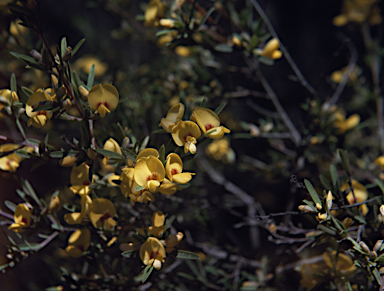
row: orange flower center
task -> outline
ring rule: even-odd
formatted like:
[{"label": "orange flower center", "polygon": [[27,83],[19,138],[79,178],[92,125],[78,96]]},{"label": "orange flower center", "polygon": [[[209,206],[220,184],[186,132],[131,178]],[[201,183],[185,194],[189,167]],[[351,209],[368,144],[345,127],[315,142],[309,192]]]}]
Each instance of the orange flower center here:
[{"label": "orange flower center", "polygon": [[161,254],[159,252],[155,252],[153,250],[150,254],[150,259],[156,258],[154,259],[158,258],[161,258]]},{"label": "orange flower center", "polygon": [[209,129],[211,129],[215,127],[211,124],[207,124],[206,123],[205,128],[208,132]]},{"label": "orange flower center", "polygon": [[39,115],[43,115],[47,116],[47,111],[43,110],[41,111],[39,111],[35,114]]},{"label": "orange flower center", "polygon": [[105,212],[100,218],[100,222],[103,223],[105,223],[103,222],[112,216],[107,212]]},{"label": "orange flower center", "polygon": [[98,104],[97,102],[97,107],[98,109],[100,105],[104,105],[108,110],[109,108],[109,106],[107,102],[99,102]]},{"label": "orange flower center", "polygon": [[27,224],[28,222],[27,218],[23,217],[21,220],[22,225],[23,224]]},{"label": "orange flower center", "polygon": [[195,137],[191,134],[193,133],[188,133],[188,134],[184,136],[184,141],[187,141],[187,137],[190,136],[191,137]]},{"label": "orange flower center", "polygon": [[173,175],[178,174],[178,170],[174,168],[172,168],[171,173]]},{"label": "orange flower center", "polygon": [[159,175],[156,173],[152,173],[151,175],[147,177],[147,181],[154,180],[159,180]]}]

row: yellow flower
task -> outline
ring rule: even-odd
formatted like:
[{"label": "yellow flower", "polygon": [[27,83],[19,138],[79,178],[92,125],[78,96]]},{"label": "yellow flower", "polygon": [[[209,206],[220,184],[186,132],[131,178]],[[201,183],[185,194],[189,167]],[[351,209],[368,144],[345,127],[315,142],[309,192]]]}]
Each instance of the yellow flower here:
[{"label": "yellow flower", "polygon": [[182,103],[178,103],[170,108],[165,118],[162,118],[160,123],[159,126],[162,126],[164,130],[165,130],[170,133],[171,133],[173,128],[182,118],[184,114],[185,107]]},{"label": "yellow flower", "polygon": [[191,120],[197,122],[204,134],[208,132],[208,131],[215,130],[207,136],[213,139],[219,139],[223,137],[224,133],[228,133],[231,131],[223,126],[220,126],[220,120],[216,113],[211,110],[206,108],[198,107],[193,112],[191,116]]},{"label": "yellow flower", "polygon": [[89,185],[92,183],[89,181],[89,167],[84,161],[82,164],[78,166],[73,168],[70,175],[70,182],[72,186],[69,188],[76,194],[83,195],[87,195],[90,193],[91,189],[89,189]]},{"label": "yellow flower", "polygon": [[116,212],[115,208],[113,204],[109,199],[103,198],[98,198],[94,200],[93,201],[89,210],[89,218],[91,222],[95,228],[99,228],[103,227],[105,231],[106,230],[110,230],[114,228],[113,227],[117,225],[117,222],[112,218],[116,216]]},{"label": "yellow flower", "polygon": [[139,159],[144,157],[153,156],[157,158],[159,158],[159,154],[157,150],[153,148],[147,148],[139,152],[138,156],[137,154],[136,160],[140,160]]},{"label": "yellow flower", "polygon": [[199,128],[196,123],[195,123],[191,121],[180,121],[172,130],[172,137],[175,143],[179,146],[184,146],[184,153],[191,152],[191,154],[195,154],[196,152],[196,146],[197,140],[201,135],[200,129]]},{"label": "yellow flower", "polygon": [[159,21],[164,15],[164,7],[163,3],[159,0],[151,0],[148,4],[145,13],[145,20],[144,25],[147,26],[157,26],[159,25]]},{"label": "yellow flower", "polygon": [[31,212],[30,210],[25,203],[20,203],[22,204],[18,204],[15,210],[14,215],[14,221],[16,221],[7,228],[9,229],[19,233],[24,231],[25,229],[31,225]]},{"label": "yellow flower", "polygon": [[[122,154],[121,149],[119,145],[113,138],[109,138],[105,143],[103,149],[106,150],[117,153],[121,155]],[[113,167],[108,163],[109,158],[107,156],[105,157],[104,157],[101,163],[102,168],[107,172],[113,172],[115,169],[115,167]]]},{"label": "yellow flower", "polygon": [[233,163],[235,160],[235,154],[234,150],[230,147],[230,143],[228,139],[226,138],[222,138],[224,139],[216,140],[212,141],[206,148],[206,153],[213,158],[218,161],[222,161],[224,163]]},{"label": "yellow flower", "polygon": [[33,112],[34,108],[38,107],[40,102],[40,104],[44,104],[46,102],[51,102],[53,101],[52,97],[41,89],[38,89],[37,91],[30,96],[26,104],[26,113],[29,118],[30,116],[30,118],[27,123],[28,127],[32,125],[38,128],[45,125],[48,120],[52,117],[52,112],[46,110],[42,110]]},{"label": "yellow flower", "polygon": [[179,233],[171,235],[166,239],[164,240],[164,244],[166,248],[166,252],[169,253],[173,251],[175,246],[179,244],[183,238],[184,236],[185,235],[181,232],[177,232]]},{"label": "yellow flower", "polygon": [[92,199],[88,196],[90,195],[81,195],[81,212],[78,212],[68,213],[64,215],[64,221],[68,224],[72,224],[70,225],[76,224],[80,224],[82,223],[84,219],[88,217],[90,207],[92,204]]},{"label": "yellow flower", "polygon": [[76,161],[77,158],[78,157],[69,155],[63,158],[59,161],[59,164],[64,167],[70,167],[74,165]]},{"label": "yellow flower", "polygon": [[[349,194],[348,194],[346,198],[349,204],[351,204],[360,203],[367,200],[368,196],[368,192],[366,188],[360,183],[352,178],[353,193],[349,188],[349,184],[343,184],[339,190],[343,191],[347,190]],[[364,216],[368,213],[369,210],[366,204],[364,204],[359,206]]]},{"label": "yellow flower", "polygon": [[98,84],[93,86],[89,92],[88,97],[88,102],[90,107],[96,114],[100,114],[102,118],[108,113],[116,109],[119,101],[119,94],[117,90],[114,86],[110,84],[106,84],[102,85]]},{"label": "yellow flower", "polygon": [[334,114],[334,119],[333,126],[337,128],[341,134],[357,126],[360,122],[360,117],[357,113],[353,114],[346,119],[345,114],[342,110],[337,110]]},{"label": "yellow flower", "polygon": [[135,166],[134,171],[134,180],[137,184],[145,189],[149,189],[150,193],[155,193],[160,184],[165,178],[165,170],[163,165],[161,161],[157,158],[153,156],[149,156],[147,157],[143,157],[138,160]]},{"label": "yellow flower", "polygon": [[187,57],[191,55],[192,53],[191,48],[186,46],[180,45],[175,48],[175,53],[179,56],[183,57]]},{"label": "yellow flower", "polygon": [[[332,81],[336,83],[340,83],[343,77],[346,72],[347,68],[347,67],[348,66],[344,67],[340,70],[334,71],[331,75],[330,77]],[[354,82],[356,81],[358,76],[360,73],[360,69],[356,66],[352,72],[349,77],[349,81]]]},{"label": "yellow flower", "polygon": [[343,13],[333,18],[333,24],[336,26],[341,26],[345,25],[349,22],[361,23],[368,20],[371,25],[376,25],[381,23],[382,19],[380,15],[380,9],[376,4],[377,0],[368,0],[364,1],[358,0],[345,0],[342,9]]},{"label": "yellow flower", "polygon": [[332,275],[336,277],[348,277],[354,274],[357,269],[357,268],[354,264],[353,260],[348,256],[342,253],[338,253],[336,258],[336,252],[335,250],[331,252],[327,252],[323,253],[323,257],[324,261],[328,267],[329,267],[332,272]]},{"label": "yellow flower", "polygon": [[170,181],[166,178],[162,181],[162,182],[158,189],[158,193],[159,192],[165,195],[173,195],[176,191],[180,191],[182,188],[177,184]]},{"label": "yellow flower", "polygon": [[[0,169],[4,171],[13,172],[15,172],[20,165],[21,161],[25,158],[23,158],[12,151],[14,151],[20,148],[20,145],[16,144],[4,144],[0,146],[0,154],[8,152],[13,152],[0,158]],[[30,147],[24,147],[21,149],[30,153],[34,152],[34,148]]]},{"label": "yellow flower", "polygon": [[160,237],[161,235],[165,230],[164,221],[165,223],[165,216],[161,210],[157,210],[159,211],[154,212],[152,218],[152,226],[149,226],[148,229],[148,235],[153,236]]},{"label": "yellow flower", "polygon": [[384,156],[379,156],[379,157],[375,159],[375,164],[383,169],[384,169]]},{"label": "yellow flower", "polygon": [[[108,68],[108,65],[105,63],[100,61],[96,56],[90,55],[85,55],[87,56],[83,56],[76,61],[74,65],[75,65],[75,67],[82,70],[87,74],[90,72],[92,65],[95,65],[95,76],[96,78],[101,76],[104,75]],[[80,87],[83,88],[85,87]]]},{"label": "yellow flower", "polygon": [[122,173],[120,177],[121,181],[120,188],[122,193],[125,198],[128,198],[131,193],[132,193],[132,189],[134,182],[133,176],[134,172],[134,168],[132,168],[126,167],[122,169]]},{"label": "yellow flower", "polygon": [[68,245],[66,249],[65,249],[68,254],[72,257],[77,258],[81,256],[88,248],[90,244],[91,234],[89,230],[84,228],[85,229],[79,229],[72,233],[68,240]]},{"label": "yellow flower", "polygon": [[173,181],[180,184],[185,184],[189,182],[192,178],[193,173],[183,173],[183,164],[181,159],[180,156],[175,153],[172,153],[167,156],[166,163],[166,172],[168,177],[170,181]]},{"label": "yellow flower", "polygon": [[273,60],[278,59],[282,57],[282,53],[279,49],[278,51],[279,45],[279,40],[275,38],[274,38],[269,41],[266,44],[263,49],[255,49],[255,53],[256,53],[259,55]]},{"label": "yellow flower", "polygon": [[10,106],[12,105],[14,101],[18,101],[19,99],[17,93],[12,91],[8,89],[3,89],[1,90],[0,91],[0,110],[1,110],[6,106]]},{"label": "yellow flower", "polygon": [[160,240],[154,237],[148,237],[146,241],[143,244],[140,249],[140,257],[142,261],[145,265],[152,266],[156,269],[158,270],[161,268],[162,264],[165,260],[166,254],[165,249],[163,245],[160,241]]}]

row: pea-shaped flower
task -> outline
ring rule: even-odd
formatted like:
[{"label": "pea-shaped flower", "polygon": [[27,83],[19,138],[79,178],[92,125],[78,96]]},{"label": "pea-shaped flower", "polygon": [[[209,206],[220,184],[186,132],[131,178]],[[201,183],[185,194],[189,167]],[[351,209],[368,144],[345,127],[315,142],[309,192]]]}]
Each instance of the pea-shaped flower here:
[{"label": "pea-shaped flower", "polygon": [[189,182],[192,178],[193,173],[183,173],[183,164],[181,159],[180,156],[175,153],[172,153],[167,156],[166,165],[166,172],[169,179],[171,181],[181,184],[185,184]]},{"label": "pea-shaped flower", "polygon": [[19,233],[24,231],[27,226],[28,228],[31,224],[31,212],[30,210],[25,203],[20,203],[22,204],[18,204],[15,210],[14,215],[14,221],[16,221],[7,228],[9,229]]},{"label": "pea-shaped flower", "polygon": [[134,180],[137,184],[145,189],[149,189],[150,193],[155,193],[160,184],[165,178],[165,170],[163,165],[159,159],[153,156],[144,157],[139,159],[136,164],[134,170]]},{"label": "pea-shaped flower", "polygon": [[96,114],[100,114],[102,118],[108,113],[116,109],[119,101],[119,94],[117,90],[114,86],[110,84],[106,84],[102,85],[98,84],[93,86],[89,92],[88,97],[88,102],[90,107]]},{"label": "pea-shaped flower", "polygon": [[165,227],[164,224],[165,220],[165,216],[161,210],[157,210],[159,211],[154,212],[152,218],[152,226],[149,226],[148,229],[148,235],[152,235],[158,237],[165,231]]},{"label": "pea-shaped flower", "polygon": [[176,246],[180,243],[184,236],[185,235],[181,232],[177,232],[179,233],[171,235],[166,239],[164,240],[164,244],[166,248],[166,252],[169,253],[173,251],[175,246]]},{"label": "pea-shaped flower", "polygon": [[158,193],[159,192],[165,195],[172,195],[176,193],[176,191],[180,191],[182,188],[177,184],[172,182],[166,178],[162,181],[162,182],[158,189]]},{"label": "pea-shaped flower", "polygon": [[90,195],[81,195],[81,212],[76,212],[68,213],[64,215],[64,221],[69,224],[73,225],[76,224],[80,224],[82,223],[84,219],[88,217],[90,205],[92,205],[92,199],[88,196]]},{"label": "pea-shaped flower", "polygon": [[151,0],[148,4],[144,15],[145,19],[144,25],[147,26],[157,26],[159,25],[159,21],[164,15],[164,7],[163,3],[159,0]]},{"label": "pea-shaped flower", "polygon": [[164,130],[170,133],[171,133],[173,128],[182,118],[184,114],[185,107],[182,103],[178,103],[170,108],[165,118],[162,118],[160,123],[159,126],[162,126]]},{"label": "pea-shaped flower", "polygon": [[224,133],[228,133],[231,131],[223,126],[220,126],[220,120],[216,113],[211,110],[206,108],[198,107],[193,112],[190,119],[197,122],[204,134],[210,131],[215,130],[207,136],[213,139],[219,139],[223,137]]},{"label": "pea-shaped flower", "polygon": [[[349,189],[349,185],[347,184],[343,184],[340,188],[341,192],[342,191],[348,190],[348,196],[347,194],[346,198],[349,204],[361,203],[362,202],[366,201],[368,197],[368,192],[365,186],[360,183],[356,180],[352,179],[353,192]],[[365,217],[367,214],[369,210],[366,204],[363,204],[359,206],[359,207]]]},{"label": "pea-shaped flower", "polygon": [[[121,155],[122,153],[121,149],[118,143],[113,138],[109,138],[105,143],[103,149],[106,150],[117,153]],[[108,161],[109,159],[108,157],[104,157],[101,163],[101,165],[104,171],[108,172],[112,172],[116,169],[110,165]]]},{"label": "pea-shaped flower", "polygon": [[197,124],[191,121],[180,121],[172,130],[172,137],[175,143],[179,146],[184,146],[184,153],[191,152],[191,154],[195,154],[197,149],[196,147],[197,139],[201,136],[201,132]]},{"label": "pea-shaped flower", "polygon": [[104,230],[109,230],[113,229],[113,227],[117,225],[117,222],[112,218],[116,216],[116,211],[114,205],[109,199],[103,198],[98,198],[93,200],[91,207],[90,205],[89,214],[89,218],[91,222],[95,228],[99,228],[103,227]]},{"label": "pea-shaped flower", "polygon": [[88,195],[90,192],[89,185],[91,184],[89,180],[89,167],[84,161],[82,164],[78,166],[73,168],[70,175],[70,182],[72,186],[70,188],[75,194],[84,195]]},{"label": "pea-shaped flower", "polygon": [[145,265],[152,266],[156,269],[158,270],[161,268],[162,264],[165,260],[166,254],[165,249],[163,245],[160,240],[154,237],[148,237],[146,241],[143,244],[140,249],[140,257],[142,261]]},{"label": "pea-shaped flower", "polygon": [[84,228],[85,229],[79,229],[72,233],[68,240],[68,245],[65,250],[71,257],[77,258],[81,256],[88,248],[90,244],[91,234],[91,233],[88,229]]},{"label": "pea-shaped flower", "polygon": [[144,157],[153,156],[157,158],[159,158],[159,153],[156,149],[152,148],[147,148],[143,150],[139,152],[139,153],[136,158],[136,160],[140,160],[139,159]]},{"label": "pea-shaped flower", "polygon": [[12,105],[14,101],[18,101],[19,99],[17,93],[12,91],[8,89],[3,89],[1,90],[0,91],[0,110],[4,107]]},{"label": "pea-shaped flower", "polygon": [[32,125],[38,128],[44,126],[48,120],[52,117],[52,112],[46,110],[34,111],[33,110],[41,104],[44,104],[44,102],[51,102],[53,101],[52,97],[41,89],[38,89],[37,91],[30,96],[26,104],[26,113],[29,118],[30,116],[30,118],[27,123],[28,127]]},{"label": "pea-shaped flower", "polygon": [[[11,152],[13,153],[11,153],[0,158],[0,169],[4,171],[15,172],[20,165],[20,164],[23,159],[22,157],[13,152],[15,150],[21,147],[17,144],[4,144],[0,146],[0,154],[7,152]],[[21,149],[31,153],[34,149],[31,147],[24,147]]]},{"label": "pea-shaped flower", "polygon": [[263,49],[255,49],[255,52],[259,55],[273,60],[278,59],[282,57],[282,53],[279,49],[278,51],[279,45],[279,40],[275,38],[274,38],[269,41],[268,41]]}]

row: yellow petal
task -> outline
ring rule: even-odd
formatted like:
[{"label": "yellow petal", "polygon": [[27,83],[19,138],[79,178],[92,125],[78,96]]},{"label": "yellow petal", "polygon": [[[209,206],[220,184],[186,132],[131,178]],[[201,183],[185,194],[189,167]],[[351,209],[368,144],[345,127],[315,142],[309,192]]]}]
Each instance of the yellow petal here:
[{"label": "yellow petal", "polygon": [[193,112],[191,118],[191,120],[196,121],[199,126],[203,132],[204,133],[220,125],[220,120],[218,116],[211,110],[207,108],[197,107]]},{"label": "yellow petal", "polygon": [[159,154],[157,150],[153,148],[147,148],[143,150],[137,155],[136,160],[138,160],[143,157],[153,156],[157,158],[159,157]]},{"label": "yellow petal", "polygon": [[104,117],[106,113],[115,110],[118,104],[119,100],[119,94],[117,90],[114,86],[110,84],[106,84],[102,85],[98,84],[93,86],[89,92],[88,97],[88,101],[90,108],[98,113],[103,117]]},{"label": "yellow petal", "polygon": [[172,130],[172,137],[174,141],[178,146],[182,146],[186,144],[187,142],[187,137],[193,137],[197,140],[201,135],[201,133],[199,128],[197,124],[191,121],[180,121]]},{"label": "yellow petal", "polygon": [[156,227],[163,226],[165,221],[165,216],[161,210],[157,210],[159,211],[154,212],[152,218],[151,223],[152,221],[152,225]]}]

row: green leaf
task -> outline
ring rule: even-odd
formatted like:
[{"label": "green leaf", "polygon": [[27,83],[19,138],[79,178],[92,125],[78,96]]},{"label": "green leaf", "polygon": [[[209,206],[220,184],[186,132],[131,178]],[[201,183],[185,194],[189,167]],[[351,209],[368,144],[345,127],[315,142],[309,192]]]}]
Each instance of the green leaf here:
[{"label": "green leaf", "polygon": [[15,74],[13,73],[11,74],[10,83],[10,87],[12,92],[17,92],[17,87]]},{"label": "green leaf", "polygon": [[272,66],[274,64],[274,60],[271,59],[263,56],[259,56],[259,59],[260,63],[270,66]]},{"label": "green leaf", "polygon": [[71,53],[71,57],[73,57],[85,41],[86,39],[84,38],[82,39],[78,42],[74,48]]},{"label": "green leaf", "polygon": [[28,192],[27,194],[28,194],[35,200],[37,204],[41,206],[41,203],[32,186],[29,182],[30,181],[26,180],[24,182],[25,188],[26,188]]},{"label": "green leaf", "polygon": [[376,179],[375,180],[375,181],[380,188],[383,194],[384,194],[384,185],[380,180]]},{"label": "green leaf", "polygon": [[225,53],[229,53],[233,52],[233,47],[228,45],[229,44],[221,43],[223,44],[218,44],[214,46],[214,50]]},{"label": "green leaf", "polygon": [[354,219],[363,224],[367,224],[366,220],[361,216],[357,215],[353,217],[355,218]]},{"label": "green leaf", "polygon": [[334,236],[338,233],[336,231],[322,224],[319,224],[317,228],[320,230],[321,230],[326,233],[330,234],[330,235]]},{"label": "green leaf", "polygon": [[0,268],[0,272],[5,269],[10,265],[8,264],[3,264],[5,265],[1,265]]},{"label": "green leaf", "polygon": [[64,205],[63,203],[63,208],[71,212],[75,212],[76,208],[76,205],[73,205],[66,203]]},{"label": "green leaf", "polygon": [[221,103],[215,110],[215,114],[217,115],[221,114],[220,113],[225,107],[227,103],[225,102]]},{"label": "green leaf", "polygon": [[63,158],[64,154],[62,151],[52,151],[54,152],[50,152],[49,155],[50,157],[55,158]]},{"label": "green leaf", "polygon": [[15,121],[16,121],[16,124],[24,140],[25,140],[27,139],[23,128],[18,117],[17,117]]},{"label": "green leaf", "polygon": [[29,159],[31,157],[29,152],[26,151],[22,149],[18,149],[20,150],[16,150],[15,153],[19,156],[24,157],[22,158]]},{"label": "green leaf", "polygon": [[67,48],[67,42],[66,37],[63,37],[61,41],[61,57],[63,57],[65,52]]},{"label": "green leaf", "polygon": [[123,251],[125,252],[121,253],[122,256],[128,258],[132,257],[132,255],[137,253],[137,251],[135,250],[129,250],[127,251]]},{"label": "green leaf", "polygon": [[311,197],[315,203],[316,204],[322,205],[321,201],[316,191],[313,186],[309,180],[305,179],[304,182],[306,187],[308,191],[311,196]]},{"label": "green leaf", "polygon": [[312,204],[314,203],[311,203],[311,202],[307,200],[303,200],[304,203],[312,208],[313,212],[314,210],[316,214],[317,213],[319,212],[317,208]]},{"label": "green leaf", "polygon": [[21,251],[36,251],[40,249],[40,243],[30,243],[26,241],[25,242],[27,243],[22,243],[17,245],[18,249]]},{"label": "green leaf", "polygon": [[94,79],[95,75],[95,64],[93,64],[88,75],[87,83],[87,87],[89,88],[89,91],[93,86]]},{"label": "green leaf", "polygon": [[333,188],[332,187],[329,183],[329,180],[325,178],[321,173],[319,176],[321,182],[325,189],[329,190]]},{"label": "green leaf", "polygon": [[98,153],[105,156],[117,159],[123,159],[125,158],[121,155],[117,153],[107,150],[99,148],[95,151]]},{"label": "green leaf", "polygon": [[19,189],[16,189],[16,193],[25,201],[28,201],[28,198],[27,198],[25,193]]},{"label": "green leaf", "polygon": [[38,64],[35,59],[29,56],[23,55],[24,54],[19,54],[14,52],[10,52],[11,55],[19,59],[24,61],[29,64],[33,64],[38,65]]},{"label": "green leaf", "polygon": [[139,149],[139,152],[145,149],[147,146],[149,142],[150,136],[146,136],[143,141]]},{"label": "green leaf", "polygon": [[176,258],[192,260],[196,260],[200,258],[201,257],[197,254],[189,251],[182,250],[178,250],[176,257]]},{"label": "green leaf", "polygon": [[334,187],[337,187],[338,179],[338,175],[337,170],[335,165],[331,164],[330,167],[330,172],[332,183]]},{"label": "green leaf", "polygon": [[207,20],[210,16],[215,10],[215,7],[214,6],[210,8],[206,13],[202,19],[198,27],[198,29],[203,25],[204,25]]},{"label": "green leaf", "polygon": [[130,159],[134,161],[135,163],[136,161],[136,157],[137,157],[136,153],[129,149],[125,147],[121,147],[122,152],[124,155],[126,159]]},{"label": "green leaf", "polygon": [[33,110],[33,112],[41,111],[46,110],[52,110],[54,101],[43,101],[38,103],[38,107],[35,107]]},{"label": "green leaf", "polygon": [[152,130],[152,134],[161,133],[166,133],[168,132],[163,129],[158,129],[153,131]]},{"label": "green leaf", "polygon": [[377,268],[374,268],[372,272],[372,273],[374,276],[378,284],[381,286],[382,282],[380,274]]},{"label": "green leaf", "polygon": [[195,280],[195,276],[194,278],[192,275],[182,272],[177,272],[177,275],[186,279],[193,280],[191,281]]},{"label": "green leaf", "polygon": [[176,30],[172,29],[166,29],[164,30],[158,31],[155,35],[156,37],[170,33],[171,33]]},{"label": "green leaf", "polygon": [[153,266],[146,266],[143,273],[141,277],[141,283],[144,283],[148,278],[152,272],[154,268]]},{"label": "green leaf", "polygon": [[163,143],[159,150],[159,159],[163,164],[165,160],[165,147]]},{"label": "green leaf", "polygon": [[28,97],[32,95],[34,92],[28,88],[24,86],[21,87],[22,90]]},{"label": "green leaf", "polygon": [[338,149],[337,151],[340,157],[342,165],[344,169],[350,177],[350,168],[348,154],[347,152],[341,149]]},{"label": "green leaf", "polygon": [[17,206],[17,205],[10,201],[6,200],[4,202],[5,206],[13,212],[15,212],[15,210]]}]

